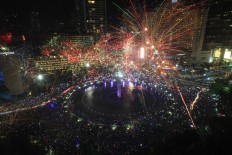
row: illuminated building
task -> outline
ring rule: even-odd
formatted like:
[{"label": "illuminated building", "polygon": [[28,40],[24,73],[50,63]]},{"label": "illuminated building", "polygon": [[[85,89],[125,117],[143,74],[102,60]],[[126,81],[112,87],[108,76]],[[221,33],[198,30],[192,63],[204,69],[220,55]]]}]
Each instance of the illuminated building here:
[{"label": "illuminated building", "polygon": [[209,50],[219,48],[224,52],[226,48],[230,49],[231,48],[232,40],[232,10],[231,5],[232,7],[232,1],[228,0],[212,0],[210,1],[209,12],[207,22],[205,35],[204,42],[204,49]]},{"label": "illuminated building", "polygon": [[76,0],[75,2],[76,9],[79,16],[78,15],[78,20],[77,22],[79,29],[80,32],[85,33],[91,34],[100,33],[101,31],[105,31],[107,27],[107,15],[106,4],[106,0]]},{"label": "illuminated building", "polygon": [[198,64],[208,63],[212,63],[215,59],[215,54],[213,50],[209,51],[203,51],[196,53],[195,57],[196,63],[196,64],[200,65]]},{"label": "illuminated building", "polygon": [[232,62],[232,56],[231,55],[232,49],[215,48],[213,51],[214,51],[214,62],[219,62],[223,60],[223,61],[228,62]]},{"label": "illuminated building", "polygon": [[35,68],[38,70],[49,72],[52,72],[56,70],[65,70],[67,67],[68,62],[68,58],[67,57],[59,56],[42,56],[40,57],[36,57],[34,61],[35,65]]},{"label": "illuminated building", "polygon": [[[168,7],[175,7],[177,6],[178,11],[179,9],[183,9],[186,4],[186,6],[190,5],[194,5],[197,7],[193,7],[190,15],[182,22],[176,26],[175,25],[175,29],[173,29],[173,33],[175,33],[176,30],[181,29],[181,27],[188,27],[190,23],[192,25],[193,33],[189,33],[189,34],[182,37],[183,38],[178,39],[178,42],[174,43],[170,43],[173,44],[170,46],[180,46],[180,47],[182,51],[191,53],[193,57],[197,54],[196,53],[201,51],[203,43],[205,31],[206,21],[207,18],[208,8],[205,2],[202,2],[202,0],[193,1],[175,0],[170,1],[170,6]],[[169,8],[167,7],[165,11],[164,11],[166,15],[170,15],[171,13]],[[170,36],[170,38],[171,40],[173,36]],[[190,12],[186,12],[186,14],[188,13]],[[184,47],[183,45],[184,42]]]},{"label": "illuminated building", "polygon": [[204,51],[198,52],[196,55],[196,62],[199,64],[206,62],[207,63],[214,63],[216,64],[222,61],[223,60],[225,62],[232,62],[232,54],[231,56],[232,49],[225,49],[219,48],[215,48],[215,49]]},{"label": "illuminated building", "polygon": [[[195,26],[195,30],[193,38],[192,49],[192,56],[193,58],[195,54],[202,52],[202,49],[204,40],[206,24],[207,20],[208,12],[208,7],[207,3],[201,3],[200,2],[199,7],[196,13]],[[204,51],[203,53],[205,53]]]},{"label": "illuminated building", "polygon": [[60,35],[60,36],[63,41],[67,41],[68,40],[75,44],[87,45],[92,44],[93,44],[94,41],[92,36],[90,35],[75,35],[71,34],[73,35],[67,34],[64,34]]},{"label": "illuminated building", "polygon": [[230,6],[232,5],[232,1],[226,0],[210,0],[207,7],[208,7],[207,21],[205,31],[205,33],[202,50],[198,50],[198,54],[195,55],[196,60],[201,60],[206,61],[210,58],[208,57],[199,57],[199,55],[202,55],[201,52],[205,53],[206,51],[209,53],[213,53],[213,55],[211,59],[210,57],[211,62],[217,63],[222,61],[231,62],[231,52],[232,32],[232,10]]},{"label": "illuminated building", "polygon": [[[204,39],[205,29],[207,16],[208,12],[208,8],[207,3],[201,0],[193,1],[184,1],[182,0],[184,5],[196,5],[188,19],[179,26],[183,26],[183,27],[189,24],[189,23],[193,23],[192,25],[193,33],[187,36],[183,37],[180,41],[185,43],[185,47],[183,50],[191,53],[192,57],[202,50],[202,47]],[[175,4],[176,3],[172,4],[175,5]]]},{"label": "illuminated building", "polygon": [[[67,57],[63,56],[38,56],[40,57],[31,58],[30,61],[31,61],[31,65],[34,66],[37,71],[49,74],[59,70],[60,71],[71,70],[73,74],[77,72],[80,65],[76,63],[71,63],[67,62],[70,60]],[[80,63],[82,67],[87,64],[84,63],[86,62],[82,62]]]},{"label": "illuminated building", "polygon": [[230,6],[232,5],[232,1],[226,0],[210,0],[209,6],[209,10],[206,27],[204,40],[203,49],[206,50],[210,51],[214,51],[214,62],[229,61],[231,62],[231,57],[228,52],[231,48],[232,38],[232,9]]}]

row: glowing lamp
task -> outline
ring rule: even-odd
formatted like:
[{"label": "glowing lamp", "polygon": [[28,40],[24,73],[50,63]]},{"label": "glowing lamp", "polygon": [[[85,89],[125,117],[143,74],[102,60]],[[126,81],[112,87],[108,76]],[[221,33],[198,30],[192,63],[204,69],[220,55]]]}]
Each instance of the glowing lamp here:
[{"label": "glowing lamp", "polygon": [[142,59],[145,57],[145,50],[143,46],[142,48],[141,46],[140,51],[139,57]]},{"label": "glowing lamp", "polygon": [[226,59],[230,59],[231,55],[231,50],[230,52],[227,48],[224,54],[224,58]]},{"label": "glowing lamp", "polygon": [[42,76],[41,74],[37,76],[38,80],[42,80],[43,78],[43,74]]},{"label": "glowing lamp", "polygon": [[90,67],[90,64],[88,63],[85,64],[86,67]]}]

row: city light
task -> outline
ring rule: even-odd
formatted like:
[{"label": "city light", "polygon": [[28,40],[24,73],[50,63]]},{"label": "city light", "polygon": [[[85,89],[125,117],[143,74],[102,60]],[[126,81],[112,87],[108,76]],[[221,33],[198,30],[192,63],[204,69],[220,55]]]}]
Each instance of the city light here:
[{"label": "city light", "polygon": [[145,55],[145,51],[144,47],[141,47],[140,50],[140,55],[139,55],[141,59],[144,59]]},{"label": "city light", "polygon": [[91,66],[89,65],[91,64],[87,63],[85,65],[87,68]]},{"label": "city light", "polygon": [[43,78],[43,75],[39,74],[37,77],[38,80],[43,80],[44,76]]},{"label": "city light", "polygon": [[[222,111],[223,115],[227,108],[223,103],[232,103],[228,100],[232,90],[226,76],[230,76],[232,55],[231,47],[222,45],[214,46],[214,42],[207,49],[200,47],[209,39],[214,38],[213,35],[202,42],[207,21],[214,24],[214,20],[208,20],[209,8],[213,5],[207,5],[205,9],[203,2],[187,2],[175,0],[164,0],[161,5],[152,2],[127,0],[130,7],[126,8],[115,3],[115,10],[121,11],[119,19],[122,21],[108,30],[106,26],[111,19],[107,10],[100,10],[110,7],[105,1],[87,0],[89,1],[75,1],[75,9],[69,13],[74,18],[77,14],[79,19],[86,19],[75,22],[68,22],[71,17],[58,22],[56,34],[52,29],[51,33],[40,28],[40,20],[33,12],[30,16],[31,30],[19,34],[33,34],[33,36],[21,35],[17,37],[12,35],[3,35],[0,47],[1,65],[4,69],[0,77],[0,85],[7,86],[12,83],[15,87],[18,82],[22,82],[23,94],[11,101],[3,102],[0,106],[2,141],[11,134],[24,135],[28,134],[28,140],[36,142],[47,154],[56,152],[60,154],[91,154],[95,153],[104,154],[114,153],[119,154],[152,154],[148,151],[160,153],[157,146],[171,146],[170,149],[175,148],[174,153],[196,150],[200,152],[197,146],[210,146],[204,145],[206,141],[202,141],[206,135],[213,137],[211,125],[208,121]],[[190,142],[185,146],[175,147],[170,140],[185,137],[184,142]],[[196,133],[197,141],[191,141],[195,137],[182,135],[187,130],[187,134]],[[13,43],[16,39],[20,40],[21,47]],[[7,80],[17,76],[19,80]],[[17,70],[13,71],[9,66],[14,66]],[[221,85],[216,83],[222,79]],[[12,91],[6,87],[4,91]],[[62,8],[68,8],[66,4]],[[55,25],[51,21],[50,25]],[[197,133],[202,131],[202,135]],[[174,151],[166,150],[170,153]],[[52,16],[57,13],[53,12]]]},{"label": "city light", "polygon": [[224,55],[225,60],[226,59],[230,59],[231,57],[231,51],[230,51],[227,49],[226,48]]}]

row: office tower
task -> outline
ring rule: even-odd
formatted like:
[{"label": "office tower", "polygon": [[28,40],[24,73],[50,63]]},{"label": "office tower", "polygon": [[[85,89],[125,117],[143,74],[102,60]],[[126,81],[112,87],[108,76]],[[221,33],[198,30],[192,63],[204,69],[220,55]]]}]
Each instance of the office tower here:
[{"label": "office tower", "polygon": [[78,23],[77,21],[79,31],[82,33],[94,34],[99,33],[106,30],[107,28],[107,17],[106,0],[76,0],[75,3],[76,8],[75,9],[77,10],[76,14],[77,12]]},{"label": "office tower", "polygon": [[[205,2],[201,0],[194,1],[176,0],[172,0],[171,3],[170,7],[176,8],[178,10],[185,9],[185,12],[183,12],[184,16],[183,15],[184,20],[182,22],[181,19],[182,18],[177,18],[176,24],[175,29],[171,30],[174,32],[179,29],[180,30],[186,31],[186,27],[187,28],[189,29],[189,33],[184,35],[178,39],[179,40],[172,43],[175,46],[179,47],[182,51],[190,53],[193,56],[197,53],[201,51],[204,38],[205,28],[207,16],[208,8]],[[169,7],[168,6],[166,11],[165,9],[165,13],[169,15],[171,14]],[[171,40],[174,36],[170,36]],[[178,20],[181,21],[179,24]],[[190,7],[189,8],[189,9],[186,8]]]},{"label": "office tower", "polygon": [[198,8],[195,15],[196,15],[195,20],[195,29],[193,39],[192,48],[192,52],[191,56],[195,59],[196,59],[196,55],[200,55],[198,54],[202,52],[202,49],[204,40],[206,25],[208,13],[209,8],[208,3],[203,1],[204,2],[198,2]]},{"label": "office tower", "polygon": [[213,62],[217,63],[218,62],[222,62],[222,60],[228,61],[232,61],[231,57],[232,29],[232,7],[231,9],[232,1],[230,0],[210,0],[209,3],[209,11],[207,21],[205,34],[203,46],[203,49],[208,51],[212,51],[213,53]]},{"label": "office tower", "polygon": [[208,18],[206,28],[206,30],[204,42],[204,48],[210,50],[216,48],[231,48],[232,36],[232,10],[231,5],[232,7],[232,1],[230,0],[211,0],[210,2]]}]

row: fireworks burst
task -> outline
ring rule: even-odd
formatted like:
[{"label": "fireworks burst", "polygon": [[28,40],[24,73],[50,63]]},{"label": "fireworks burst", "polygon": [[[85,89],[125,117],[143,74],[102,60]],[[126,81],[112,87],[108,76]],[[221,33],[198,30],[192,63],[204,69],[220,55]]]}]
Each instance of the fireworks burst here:
[{"label": "fireworks burst", "polygon": [[[68,63],[74,63],[79,66],[79,71],[83,71],[91,77],[95,77],[99,75],[103,68],[112,73],[120,71],[127,78],[133,79],[133,75],[132,72],[152,72],[158,76],[170,79],[173,75],[165,72],[164,68],[167,68],[175,70],[173,63],[166,59],[166,56],[176,54],[179,52],[189,51],[193,45],[193,40],[197,26],[196,24],[199,17],[198,14],[198,4],[187,4],[183,2],[174,3],[174,4],[167,1],[162,2],[159,7],[153,8],[144,4],[140,6],[130,0],[130,8],[126,10],[122,9],[116,4],[115,4],[122,12],[122,17],[120,18],[123,24],[119,27],[113,26],[117,32],[113,33],[103,33],[98,41],[91,45],[87,46],[80,43],[74,43],[68,40],[60,41],[59,38],[55,38],[48,43],[49,44],[42,49],[44,55],[48,56],[53,54],[68,57]],[[179,92],[193,125],[195,126],[188,108],[180,91]],[[154,70],[154,64],[158,68]],[[86,68],[84,70],[80,68]]]}]

